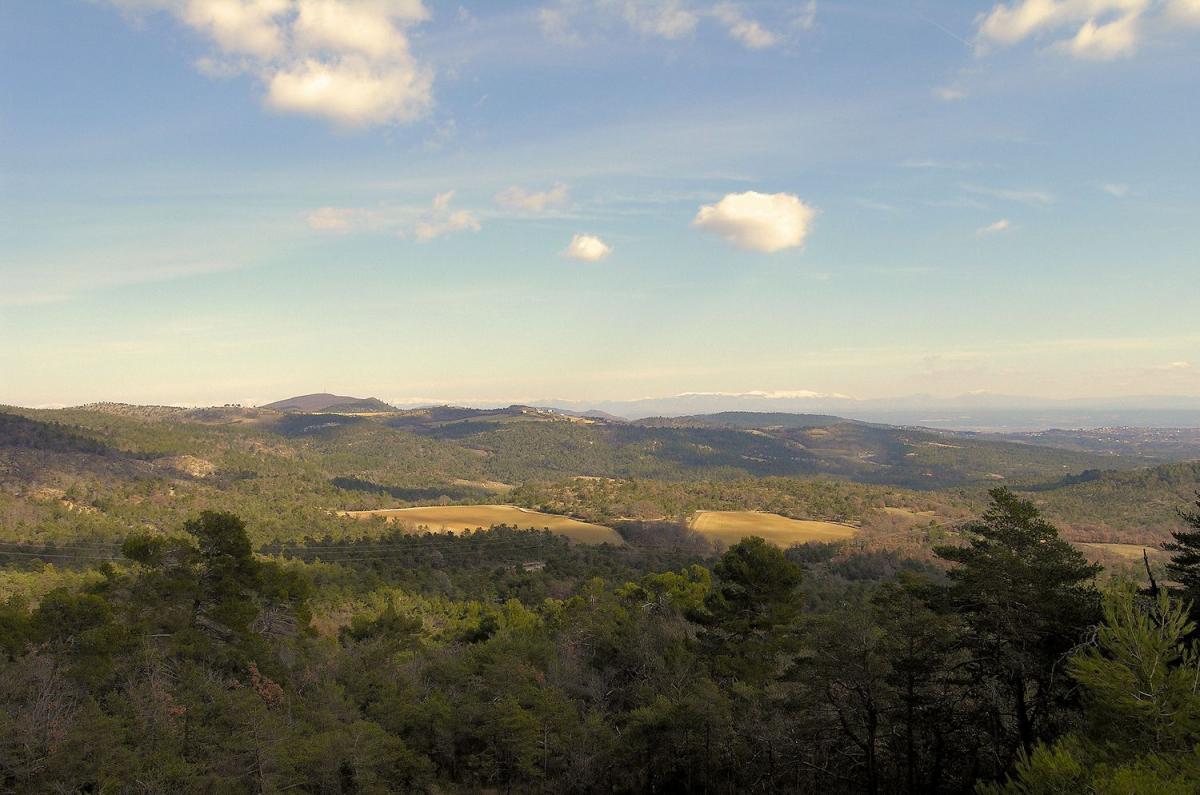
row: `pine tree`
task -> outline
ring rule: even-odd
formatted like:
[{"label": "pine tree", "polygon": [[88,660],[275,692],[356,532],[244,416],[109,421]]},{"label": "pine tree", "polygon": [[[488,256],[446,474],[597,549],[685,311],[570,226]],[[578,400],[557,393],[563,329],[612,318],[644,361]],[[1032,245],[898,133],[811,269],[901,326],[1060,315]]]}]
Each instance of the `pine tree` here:
[{"label": "pine tree", "polygon": [[780,655],[795,645],[795,625],[801,613],[800,585],[803,571],[778,549],[759,537],[749,537],[730,547],[713,569],[718,584],[706,599],[705,644],[713,655],[714,669],[718,675],[755,683],[764,681],[774,674],[780,666]]},{"label": "pine tree", "polygon": [[1185,640],[1194,630],[1183,604],[1162,591],[1153,600],[1138,596],[1132,583],[1121,583],[1104,595],[1104,622],[1097,630],[1094,641],[1073,656],[1067,668],[1084,691],[1082,727],[1051,746],[1041,745],[1029,755],[1023,755],[1012,778],[1005,785],[979,788],[984,795],[1049,795],[1062,792],[1192,794],[1200,777],[1200,695],[1195,684],[1200,680],[1200,647]]},{"label": "pine tree", "polygon": [[938,547],[935,551],[942,559],[959,564],[950,571],[949,604],[962,616],[967,628],[965,643],[972,658],[971,666],[987,721],[995,725],[995,753],[999,760],[1010,760],[1019,748],[1028,752],[1043,733],[1050,730],[1065,694],[1060,663],[1099,616],[1099,596],[1091,582],[1102,567],[1088,563],[1079,551],[1060,538],[1056,528],[1040,516],[1037,507],[1002,487],[990,491],[992,504],[979,521],[963,528],[967,545]]},{"label": "pine tree", "polygon": [[1173,541],[1162,545],[1166,551],[1173,553],[1172,558],[1168,566],[1168,573],[1178,585],[1177,594],[1190,604],[1193,620],[1200,619],[1200,495],[1198,493],[1194,511],[1180,513],[1190,530],[1172,531]]}]

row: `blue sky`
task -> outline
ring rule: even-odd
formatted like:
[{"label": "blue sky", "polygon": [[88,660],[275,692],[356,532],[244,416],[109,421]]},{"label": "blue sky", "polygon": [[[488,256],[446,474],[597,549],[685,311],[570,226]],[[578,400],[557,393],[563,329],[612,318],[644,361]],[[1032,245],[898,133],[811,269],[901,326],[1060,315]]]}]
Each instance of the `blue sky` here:
[{"label": "blue sky", "polygon": [[623,399],[691,392],[839,393],[861,398],[982,391],[1056,397],[1200,393],[1200,144],[1200,3],[1195,0],[1016,0],[992,2],[638,2],[623,0],[440,3],[429,0],[21,0],[0,6],[0,402],[39,405],[105,400],[187,403],[262,402],[300,392],[328,390],[400,401],[502,402],[541,399]]}]

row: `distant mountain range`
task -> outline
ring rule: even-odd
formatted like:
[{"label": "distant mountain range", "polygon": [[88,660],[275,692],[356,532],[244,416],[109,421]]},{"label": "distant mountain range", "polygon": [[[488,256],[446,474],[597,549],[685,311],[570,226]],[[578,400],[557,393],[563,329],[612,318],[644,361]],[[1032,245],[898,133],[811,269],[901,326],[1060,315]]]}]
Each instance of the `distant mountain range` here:
[{"label": "distant mountain range", "polygon": [[[1200,428],[1200,397],[1155,395],[1098,399],[1058,400],[977,392],[950,398],[920,395],[881,399],[858,399],[844,395],[801,391],[779,392],[753,392],[738,393],[708,392],[620,401],[584,401],[557,399],[529,401],[537,409],[572,417],[635,421],[653,418],[690,418],[722,415],[721,423],[757,426],[768,420],[762,414],[784,417],[778,424],[793,424],[797,415],[847,419],[900,426],[916,426],[948,430],[1002,433],[1034,432],[1051,429],[1138,428]],[[324,393],[293,397],[267,404],[262,409],[289,412],[364,414],[438,408],[448,411],[509,409],[509,404],[481,402],[455,406],[396,401],[396,406],[374,397],[362,398]],[[748,415],[740,423],[731,418],[738,414]]]}]

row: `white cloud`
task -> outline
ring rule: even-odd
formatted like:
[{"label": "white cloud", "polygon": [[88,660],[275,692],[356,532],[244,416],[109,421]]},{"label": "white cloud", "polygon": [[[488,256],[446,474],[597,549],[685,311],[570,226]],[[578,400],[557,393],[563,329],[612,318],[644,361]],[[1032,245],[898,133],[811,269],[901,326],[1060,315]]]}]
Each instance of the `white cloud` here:
[{"label": "white cloud", "polygon": [[793,20],[793,26],[798,29],[806,31],[811,30],[815,25],[817,14],[817,0],[810,0],[797,11]]},{"label": "white cloud", "polygon": [[970,96],[966,90],[956,86],[946,86],[935,89],[934,93],[941,99],[948,102],[958,101]]},{"label": "white cloud", "polygon": [[1003,218],[976,230],[977,236],[986,236],[995,234],[1011,229],[1011,223],[1007,218]]},{"label": "white cloud", "polygon": [[427,242],[442,235],[459,231],[469,231],[478,232],[482,226],[473,212],[465,210],[452,211],[449,206],[456,192],[452,190],[436,195],[431,207],[413,227],[413,234],[418,241]]},{"label": "white cloud", "polygon": [[496,194],[494,200],[497,205],[508,210],[538,213],[564,205],[568,200],[568,189],[565,184],[557,183],[549,190],[537,192],[530,192],[518,186],[512,186]]},{"label": "white cloud", "polygon": [[197,68],[208,76],[254,75],[266,88],[265,103],[276,110],[321,117],[345,126],[411,122],[425,115],[432,105],[432,71],[416,62],[409,49],[407,28],[430,18],[422,0],[108,0],[114,5],[128,12],[165,11],[211,42],[214,50],[196,61]]},{"label": "white cloud", "polygon": [[415,120],[425,114],[431,102],[431,76],[425,71],[414,69],[377,69],[368,60],[358,57],[349,57],[333,62],[311,59],[277,71],[269,78],[267,103],[277,110],[325,117],[344,125],[359,126],[393,121],[402,122]]},{"label": "white cloud", "polygon": [[[786,33],[771,29],[742,11],[751,4],[727,0],[719,2],[701,2],[697,0],[552,0],[536,12],[536,20],[544,37],[559,44],[576,45],[597,39],[594,34],[610,31],[614,25],[626,28],[643,37],[678,40],[691,36],[700,24],[714,22],[722,26],[731,37],[749,49],[767,49],[785,41]],[[814,28],[817,12],[817,0],[776,4],[782,7],[774,13],[778,24],[790,31],[806,31]]]},{"label": "white cloud", "polygon": [[1139,44],[1141,19],[1149,12],[1158,7],[1149,0],[1017,0],[1010,4],[1000,3],[979,18],[976,43],[982,52],[993,46],[1012,46],[1029,39],[1051,34],[1060,35],[1065,31],[1075,31],[1056,43],[1056,49],[1080,58],[1106,60],[1132,54]]},{"label": "white cloud", "polygon": [[1167,13],[1172,19],[1189,24],[1195,24],[1200,25],[1200,0],[1168,0],[1167,7]]},{"label": "white cloud", "polygon": [[998,4],[979,23],[978,36],[981,41],[1007,45],[1016,44],[1042,28],[1055,23],[1061,14],[1061,3],[1056,0],[1021,0],[1012,5]]},{"label": "white cloud", "polygon": [[427,242],[446,234],[461,231],[479,231],[481,226],[478,216],[470,210],[456,210],[451,207],[456,191],[451,190],[436,195],[430,205],[425,207],[403,206],[383,206],[375,208],[341,207],[327,206],[309,212],[305,218],[307,225],[315,231],[336,234],[359,233],[385,233],[403,237],[411,236],[420,242]]},{"label": "white cloud", "polygon": [[764,28],[757,21],[743,17],[737,6],[731,3],[722,3],[713,8],[713,14],[727,29],[730,36],[750,49],[763,49],[773,47],[782,40],[778,35]]},{"label": "white cloud", "polygon": [[1059,48],[1069,52],[1077,57],[1094,60],[1109,60],[1134,54],[1138,44],[1140,14],[1129,14],[1110,22],[1098,25],[1094,20],[1089,19],[1069,41],[1060,42]]},{"label": "white cloud", "polygon": [[[632,29],[645,36],[654,36],[669,39],[678,39],[690,35],[697,26],[698,16],[680,0],[624,0],[620,3],[623,17]],[[614,0],[608,0],[608,4],[613,4]]]},{"label": "white cloud", "polygon": [[606,258],[612,253],[612,248],[597,236],[584,234],[575,234],[566,249],[562,252],[562,256],[580,261],[591,262],[597,262]]},{"label": "white cloud", "polygon": [[1046,191],[1036,190],[998,189],[981,186],[965,184],[961,187],[969,192],[994,198],[1028,204],[1045,206],[1051,204],[1055,201],[1054,196]]},{"label": "white cloud", "polygon": [[270,58],[282,54],[284,50],[284,36],[281,16],[290,10],[288,0],[188,0],[181,10],[183,21],[191,27],[211,37],[224,52]]},{"label": "white cloud", "polygon": [[430,15],[419,0],[361,0],[350,2],[343,0],[297,0],[297,15],[292,29],[295,42],[298,48],[309,51],[331,50],[342,53],[356,53],[373,58],[408,58],[408,42],[400,26],[426,21]]},{"label": "white cloud", "polygon": [[569,15],[565,9],[545,7],[538,11],[538,21],[540,29],[545,37],[560,44],[572,45],[580,43],[581,37],[572,29]]},{"label": "white cloud", "polygon": [[1192,369],[1192,364],[1187,361],[1174,361],[1152,368],[1154,369],[1164,371],[1178,372]]},{"label": "white cloud", "polygon": [[809,226],[816,213],[816,209],[800,200],[797,196],[785,193],[767,194],[749,191],[736,194],[727,194],[717,204],[702,206],[693,221],[693,227],[714,233],[742,249],[770,253],[789,248],[802,246],[808,233]]},{"label": "white cloud", "polygon": [[352,229],[356,217],[360,211],[352,208],[323,207],[309,213],[306,218],[307,223],[310,228],[319,231],[323,231],[343,233],[348,232]]},{"label": "white cloud", "polygon": [[975,167],[976,164],[962,161],[951,161],[928,158],[911,158],[900,162],[898,165],[903,168],[926,169],[963,170]]},{"label": "white cloud", "polygon": [[1121,183],[1107,183],[1101,186],[1106,193],[1118,198],[1123,198],[1129,195],[1130,189],[1129,185]]}]

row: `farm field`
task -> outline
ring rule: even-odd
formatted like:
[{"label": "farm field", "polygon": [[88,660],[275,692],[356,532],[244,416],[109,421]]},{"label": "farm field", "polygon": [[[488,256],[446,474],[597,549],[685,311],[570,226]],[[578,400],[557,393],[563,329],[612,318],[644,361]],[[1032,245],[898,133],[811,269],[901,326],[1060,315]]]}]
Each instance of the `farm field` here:
[{"label": "farm field", "polygon": [[920,511],[907,508],[897,507],[885,507],[881,510],[890,515],[911,519],[922,520],[937,519],[937,513],[932,510],[922,510]]},{"label": "farm field", "polygon": [[857,532],[856,528],[843,524],[823,521],[791,519],[777,514],[753,511],[698,511],[690,522],[691,529],[712,540],[719,540],[731,545],[748,536],[756,535],[777,546],[786,547],[796,544],[816,541],[825,542],[849,539]]},{"label": "farm field", "polygon": [[416,527],[423,526],[436,531],[458,532],[502,524],[523,528],[548,529],[578,543],[623,545],[624,541],[616,531],[608,527],[576,520],[564,516],[539,512],[511,505],[455,505],[343,512],[348,516],[364,519],[379,516],[390,522],[399,522]]},{"label": "farm field", "polygon": [[1114,543],[1103,543],[1081,542],[1079,546],[1107,553],[1131,560],[1142,560],[1144,549],[1152,559],[1157,557],[1166,558],[1166,552],[1156,546],[1136,544]]}]

